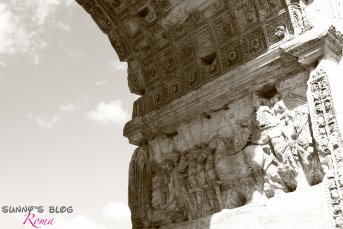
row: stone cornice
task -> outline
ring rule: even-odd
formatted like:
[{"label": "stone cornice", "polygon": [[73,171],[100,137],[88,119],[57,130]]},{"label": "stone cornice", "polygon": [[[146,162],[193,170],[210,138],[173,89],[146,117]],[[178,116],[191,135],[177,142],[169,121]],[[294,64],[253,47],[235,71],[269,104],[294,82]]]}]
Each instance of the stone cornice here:
[{"label": "stone cornice", "polygon": [[158,133],[171,134],[175,134],[175,124],[185,122],[204,113],[210,113],[222,109],[229,109],[229,104],[237,99],[254,92],[258,91],[267,84],[274,84],[278,81],[299,72],[306,71],[306,65],[311,64],[321,56],[329,52],[339,57],[342,52],[343,46],[343,41],[342,34],[333,27],[331,27],[324,32],[309,31],[301,36],[297,39],[287,42],[278,49],[273,50],[225,74],[195,90],[181,97],[158,109],[140,117],[135,118],[126,124],[124,130],[124,135],[129,139],[130,143],[137,145],[156,136]]},{"label": "stone cornice", "polygon": [[[255,53],[249,57],[251,50],[244,50],[253,43],[240,43],[247,33],[241,30],[235,39],[224,45],[220,43],[220,39],[215,39],[217,58],[214,63],[205,67],[196,62],[185,66],[175,64],[174,69],[182,69],[162,79],[157,78],[157,82],[148,82],[144,72],[160,72],[160,69],[155,69],[148,66],[154,59],[162,57],[161,52],[152,59],[148,56],[142,61],[135,57],[140,53],[144,56],[144,51],[133,47],[133,42],[147,42],[151,44],[150,38],[158,32],[164,31],[160,28],[155,31],[151,21],[143,20],[155,20],[155,25],[159,25],[154,18],[140,18],[139,13],[147,7],[150,13],[158,13],[154,17],[165,17],[171,10],[165,11],[154,3],[151,6],[149,1],[141,1],[135,5],[133,0],[125,2],[106,0],[76,0],[93,18],[103,32],[109,36],[109,40],[119,56],[120,60],[129,62],[128,79],[131,93],[145,94],[135,102],[133,120],[127,123],[124,130],[124,134],[132,143],[137,145],[153,137],[158,133],[175,134],[175,123],[185,122],[191,118],[213,110],[224,109],[233,101],[245,95],[259,90],[266,84],[274,84],[279,80],[299,71],[305,71],[307,65],[314,64],[322,55],[331,55],[337,59],[341,56],[343,45],[342,34],[333,27],[325,30],[311,29],[307,28],[304,21],[294,21],[294,14],[290,14],[293,25],[289,24],[288,12],[292,7],[283,5],[276,14],[271,13],[268,19],[262,23],[251,27],[247,31],[254,32],[247,37],[251,40],[260,33],[255,27],[263,27],[264,35],[263,43],[264,51]],[[240,3],[216,4],[217,14],[221,15],[224,11],[231,11],[235,14],[240,14]],[[276,34],[275,29],[281,29],[281,27],[287,31],[283,39],[277,42],[274,41]],[[177,36],[178,32],[170,36],[175,45],[187,44],[186,40]],[[201,30],[197,30],[196,35],[201,36],[204,41],[216,32],[205,33]],[[194,73],[199,79],[191,87],[186,85]],[[215,17],[207,18],[214,30],[213,22],[223,22],[216,14]],[[130,31],[137,29],[134,25],[128,25],[133,21],[138,26],[143,26],[148,31]],[[302,28],[301,35],[292,32],[295,23]],[[178,83],[178,95],[170,95],[171,88]],[[157,63],[161,62],[165,63],[169,61],[162,59],[154,63],[155,68],[163,68]],[[236,27],[242,29],[242,18],[237,18]],[[197,15],[191,15],[191,23],[196,23]],[[203,24],[192,24],[195,29]],[[196,57],[185,61],[192,62]],[[285,7],[291,7],[288,11]],[[207,73],[214,70],[215,73]],[[164,46],[163,51],[168,49]],[[182,25],[188,27],[187,23]],[[150,39],[145,40],[145,36]],[[262,9],[260,5],[258,10]],[[157,51],[156,47],[152,48]],[[298,14],[302,12],[294,12]]]},{"label": "stone cornice", "polygon": [[305,64],[311,64],[318,59],[318,57],[322,56],[325,54],[333,55],[338,60],[341,56],[343,48],[343,37],[341,32],[337,30],[333,25],[329,29],[319,30],[312,30],[302,36],[300,36],[289,42],[284,44],[280,48],[293,55],[298,57],[300,63]]},{"label": "stone cornice", "polygon": [[[120,60],[128,62],[128,83],[131,92],[143,96],[135,102],[133,117],[140,116],[156,110],[177,98],[187,94],[214,79],[276,47],[297,35],[294,31],[293,24],[296,17],[291,12],[298,14],[302,13],[300,8],[295,8],[285,0],[280,0],[270,3],[266,0],[255,1],[251,0],[242,1],[212,0],[163,1],[133,0],[128,1],[116,0],[77,0],[85,9],[108,37]],[[301,18],[296,31],[301,32],[308,29]]]},{"label": "stone cornice", "polygon": [[258,91],[267,85],[273,85],[279,80],[285,78],[289,75],[306,70],[298,62],[296,57],[286,53],[281,49],[276,49],[240,67],[229,72],[193,91],[177,99],[162,107],[143,116],[135,118],[126,124],[124,130],[124,136],[128,137],[130,143],[138,145],[145,141],[154,137],[159,133],[170,134],[175,133],[175,124],[185,122],[200,115],[209,114],[214,111],[222,109],[230,109],[229,104],[245,95]]}]

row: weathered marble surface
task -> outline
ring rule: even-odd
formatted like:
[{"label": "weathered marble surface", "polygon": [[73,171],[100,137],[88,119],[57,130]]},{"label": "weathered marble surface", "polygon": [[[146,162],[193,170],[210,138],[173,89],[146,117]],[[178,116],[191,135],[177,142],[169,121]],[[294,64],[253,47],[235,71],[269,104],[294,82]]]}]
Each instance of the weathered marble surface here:
[{"label": "weathered marble surface", "polygon": [[211,216],[188,223],[160,227],[163,229],[172,229],[176,228],[183,229],[225,229],[229,228],[240,229],[252,228],[257,229],[287,229],[291,228],[296,229],[326,229],[330,228],[330,223],[328,217],[329,214],[325,200],[325,189],[322,184],[309,188],[305,188],[296,192],[291,193],[278,196],[272,199],[234,209],[226,209]]},{"label": "weathered marble surface", "polygon": [[341,134],[343,123],[343,108],[338,97],[341,87],[339,79],[343,44],[343,0],[174,0],[77,0],[91,15],[100,28],[109,38],[120,59],[128,62],[128,81],[130,92],[142,95],[134,104],[133,119],[125,125],[124,134],[131,143],[138,146],[132,157],[129,174],[129,204],[132,214],[132,221],[134,229],[207,228],[343,228],[343,142]]},{"label": "weathered marble surface", "polygon": [[[230,104],[230,109],[225,109],[202,115],[176,126],[177,132],[174,136],[159,135],[138,148],[134,155],[133,161],[140,164],[131,164],[130,186],[131,206],[133,216],[140,220],[138,224],[146,224],[152,226],[164,225],[197,219],[225,209],[231,209],[258,201],[262,198],[271,198],[281,193],[292,192],[304,186],[311,186],[320,183],[324,176],[324,171],[330,170],[322,158],[329,154],[318,151],[312,135],[309,109],[307,103],[307,85],[308,77],[302,72],[279,82],[273,87],[249,95]],[[150,197],[145,197],[145,192],[140,190],[151,190]],[[144,196],[148,202],[136,202]],[[144,175],[151,183],[145,183]]]}]

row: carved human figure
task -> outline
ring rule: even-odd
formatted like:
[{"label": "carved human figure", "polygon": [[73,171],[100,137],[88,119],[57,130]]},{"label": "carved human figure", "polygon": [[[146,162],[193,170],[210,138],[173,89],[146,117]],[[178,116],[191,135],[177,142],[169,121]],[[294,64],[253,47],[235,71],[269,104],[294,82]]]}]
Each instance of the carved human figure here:
[{"label": "carved human figure", "polygon": [[[279,107],[274,107],[274,113],[270,108],[266,106],[262,106],[258,109],[257,114],[256,121],[257,129],[253,134],[252,140],[253,144],[260,145],[264,146],[269,145],[279,165],[278,167],[278,171],[283,181],[287,184],[287,188],[294,191],[297,185],[296,178],[298,171],[298,166],[292,149],[293,145],[290,143],[294,140],[292,138],[294,135],[294,128],[291,122],[291,116],[288,111],[284,109],[284,104],[278,104]],[[276,115],[273,114],[277,111]]]},{"label": "carved human figure", "polygon": [[182,199],[182,195],[180,198],[181,191],[179,187],[179,181],[174,179],[179,177],[174,177],[173,171],[175,170],[173,160],[168,159],[159,164],[155,163],[153,169],[154,167],[154,175],[152,178],[151,194],[152,192],[151,204],[152,208],[149,221],[153,224],[167,224],[181,222],[185,221],[187,218]]},{"label": "carved human figure", "polygon": [[184,213],[184,217],[188,218],[188,220],[190,220],[194,219],[194,215],[193,208],[189,195],[186,185],[186,180],[182,174],[179,172],[183,172],[186,167],[182,166],[181,167],[181,162],[184,162],[184,157],[182,153],[182,160],[178,152],[173,152],[171,156],[171,160],[173,161],[173,169],[171,173],[173,177],[175,190],[176,190],[176,196],[178,200],[178,203],[180,207],[183,211]]},{"label": "carved human figure", "polygon": [[333,110],[330,110],[330,111],[326,113],[328,121],[329,122],[330,122],[334,121],[335,117],[335,114]]},{"label": "carved human figure", "polygon": [[322,104],[318,102],[316,102],[315,105],[315,110],[317,114],[318,112],[318,114],[323,112]]},{"label": "carved human figure", "polygon": [[211,188],[212,187],[215,193],[216,198],[216,202],[219,207],[218,211],[219,210],[223,209],[221,198],[221,194],[220,187],[221,182],[220,182],[215,170],[215,161],[214,154],[212,150],[211,151],[207,145],[204,149],[205,154],[206,152],[207,157],[205,162],[205,166],[206,178],[208,185],[209,183]]},{"label": "carved human figure", "polygon": [[195,195],[195,200],[196,216],[197,217],[201,216],[202,200],[202,190],[199,185],[197,178],[197,150],[192,150],[187,154],[188,168],[187,172],[188,176],[188,187],[189,192],[193,195],[191,195],[194,199],[194,193]]},{"label": "carved human figure", "polygon": [[317,101],[319,100],[321,95],[320,96],[319,85],[317,82],[313,82],[311,85],[312,95],[314,100]]},{"label": "carved human figure", "polygon": [[[198,147],[197,166],[197,179],[199,186],[202,190],[202,202],[201,215],[203,216],[208,213],[212,212],[216,207],[214,200],[213,201],[214,196],[212,190],[210,189],[210,185],[207,181],[206,176],[206,169],[205,164],[207,157],[207,152],[204,145],[202,145]],[[210,210],[210,212],[205,212],[205,204],[209,204]]]},{"label": "carved human figure", "polygon": [[154,173],[155,173],[152,177],[152,197],[151,204],[153,208],[160,209],[164,209],[166,206],[166,197],[167,199],[166,187],[168,182],[166,179],[168,178],[162,172],[162,170],[157,166],[159,165],[155,165],[154,168]]},{"label": "carved human figure", "polygon": [[181,222],[185,220],[185,216],[183,212],[182,204],[178,200],[177,196],[177,192],[175,182],[175,178],[172,173],[174,168],[173,165],[173,161],[169,160],[167,160],[163,165],[162,169],[164,174],[167,179],[168,180],[164,182],[167,183],[167,189],[166,191],[161,189],[167,193],[165,202],[167,219],[170,222]]},{"label": "carved human figure", "polygon": [[295,115],[296,140],[296,148],[300,163],[308,181],[310,185],[318,184],[323,179],[323,173],[322,168],[319,161],[319,157],[318,153],[314,149],[313,137],[311,132],[309,120],[309,114],[297,112]]},{"label": "carved human figure", "polygon": [[201,145],[198,149],[197,164],[197,180],[200,187],[204,187],[207,185],[208,185],[206,178],[206,169],[204,165],[205,161],[206,161],[207,155],[202,146]]},{"label": "carved human figure", "polygon": [[256,116],[256,123],[257,129],[253,132],[252,141],[254,144],[261,145],[266,145],[270,143],[277,159],[280,161],[283,161],[286,154],[285,150],[288,148],[285,139],[290,136],[279,126],[281,117],[276,118],[273,113],[274,113],[269,107],[265,106],[261,106],[258,110]]},{"label": "carved human figure", "polygon": [[324,106],[326,111],[328,111],[332,110],[332,101],[328,99],[327,98],[324,102]]},{"label": "carved human figure", "polygon": [[329,148],[325,147],[320,150],[319,149],[320,156],[320,160],[323,167],[324,171],[326,174],[333,169],[333,160],[331,152]]},{"label": "carved human figure", "polygon": [[182,184],[187,187],[187,191],[189,196],[191,212],[192,212],[192,217],[194,218],[198,218],[201,208],[199,207],[201,204],[201,194],[200,192],[201,190],[197,182],[197,169],[196,152],[192,151],[187,151],[182,153],[181,152],[181,157],[178,169],[178,171],[184,175],[180,175],[185,178],[184,182],[186,183]]},{"label": "carved human figure", "polygon": [[[284,103],[280,99],[274,106],[274,112],[280,121],[279,125],[288,136],[293,157],[295,160],[297,167],[296,167],[298,174],[297,181],[298,179],[298,184],[307,185],[306,180],[311,185],[317,184],[322,181],[323,176],[323,172],[319,161],[319,157],[318,153],[314,151],[313,142],[313,138],[310,127],[309,120],[309,114],[300,112],[292,112],[288,110]],[[320,113],[317,115],[321,116],[324,114]],[[325,122],[323,117],[323,122]]]}]

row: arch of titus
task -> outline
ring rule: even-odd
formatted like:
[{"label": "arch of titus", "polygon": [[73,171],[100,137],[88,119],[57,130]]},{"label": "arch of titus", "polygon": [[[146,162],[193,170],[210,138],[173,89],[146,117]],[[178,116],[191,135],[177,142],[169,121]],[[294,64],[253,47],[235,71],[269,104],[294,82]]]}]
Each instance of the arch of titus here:
[{"label": "arch of titus", "polygon": [[343,228],[343,143],[341,133],[343,126],[343,106],[339,97],[342,93],[342,76],[343,22],[343,0],[77,0],[107,36],[121,61],[128,61],[128,85],[131,92],[141,96],[133,104],[132,120],[125,125],[124,134],[137,148],[133,154],[129,171],[129,204],[134,229],[147,229],[270,228],[314,229]]}]

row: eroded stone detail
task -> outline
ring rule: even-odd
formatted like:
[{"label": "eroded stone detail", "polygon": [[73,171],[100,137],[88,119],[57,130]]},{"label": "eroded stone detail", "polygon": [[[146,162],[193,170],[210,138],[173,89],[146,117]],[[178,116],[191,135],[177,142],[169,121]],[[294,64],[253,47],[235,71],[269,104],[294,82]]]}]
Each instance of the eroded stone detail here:
[{"label": "eroded stone detail", "polygon": [[301,34],[308,30],[312,28],[312,26],[308,20],[304,9],[303,2],[304,1],[298,0],[287,0],[287,2],[291,18],[294,28],[296,34]]},{"label": "eroded stone detail", "polygon": [[[313,15],[307,16],[314,1],[298,0],[131,0],[77,0],[92,16],[103,32],[107,34],[121,61],[128,61],[128,84],[131,92],[142,96],[134,102],[133,117],[124,133],[133,144],[139,145],[132,157],[129,175],[129,203],[132,214],[133,228],[172,228],[175,224],[183,228],[208,228],[210,224],[209,216],[224,209],[230,209],[234,212],[239,211],[238,207],[262,202],[266,199],[277,198],[278,194],[292,192],[324,182],[326,189],[333,228],[343,228],[343,171],[342,140],[338,127],[327,76],[320,66],[310,74],[308,70],[317,63],[318,59],[327,54],[337,60],[342,56],[343,42],[342,34],[333,27],[316,31],[315,25],[311,25],[308,18],[313,22]],[[327,12],[335,19],[341,18],[342,0],[328,0],[328,9],[317,9],[320,13]]]},{"label": "eroded stone detail", "polygon": [[[178,133],[172,137],[161,135],[149,141],[147,145],[140,146],[148,152],[149,158],[148,162],[151,166],[151,190],[149,208],[146,220],[147,228],[189,221],[201,218],[226,209],[233,209],[251,203],[255,203],[266,198],[271,198],[282,192],[292,192],[305,186],[312,186],[321,182],[327,169],[322,157],[322,152],[318,151],[313,139],[311,121],[305,95],[306,89],[306,82],[298,76],[281,82],[275,87],[270,87],[238,101],[231,106],[236,109],[225,111],[218,111],[207,116],[201,116],[177,127]],[[136,190],[129,194],[135,196],[138,200],[142,198]],[[138,225],[137,221],[133,216],[133,220]],[[145,228],[139,225],[135,228]]]},{"label": "eroded stone detail", "polygon": [[334,220],[333,224],[335,228],[343,228],[342,202],[343,174],[342,138],[338,128],[335,112],[333,106],[332,98],[327,75],[323,69],[318,69],[312,73],[308,84],[309,88],[308,94],[309,100],[309,105],[311,108],[311,116],[313,120],[312,126],[317,149],[319,154],[319,158],[325,171],[328,182],[329,196],[329,203],[331,207],[333,220]]}]

